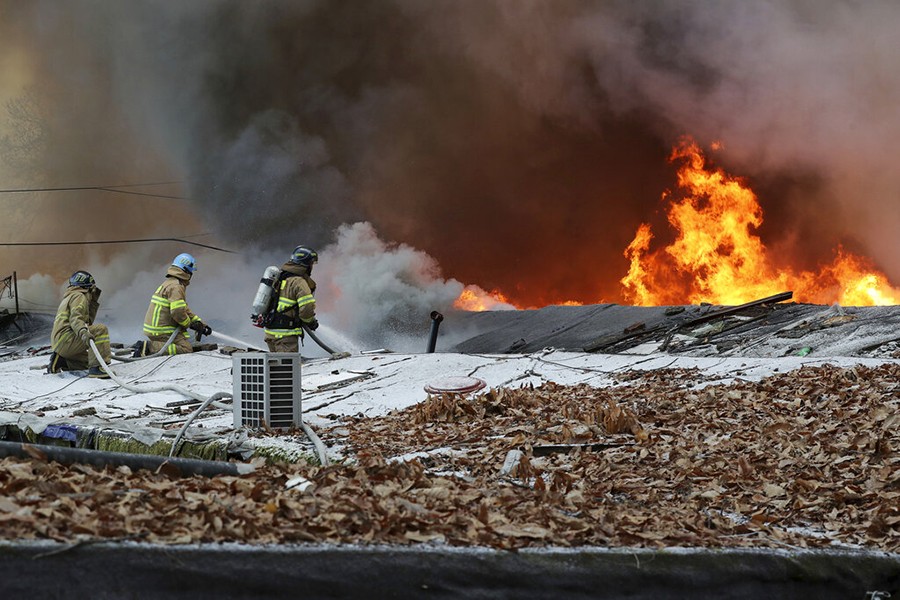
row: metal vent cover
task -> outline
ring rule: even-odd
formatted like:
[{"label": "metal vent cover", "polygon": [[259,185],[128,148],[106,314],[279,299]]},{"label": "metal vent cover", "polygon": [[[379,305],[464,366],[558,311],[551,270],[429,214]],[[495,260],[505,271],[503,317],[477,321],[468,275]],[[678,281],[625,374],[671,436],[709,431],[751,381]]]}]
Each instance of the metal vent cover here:
[{"label": "metal vent cover", "polygon": [[233,356],[233,402],[234,428],[267,426],[274,429],[286,429],[299,426],[302,418],[301,401],[301,356],[297,353],[237,353]]}]

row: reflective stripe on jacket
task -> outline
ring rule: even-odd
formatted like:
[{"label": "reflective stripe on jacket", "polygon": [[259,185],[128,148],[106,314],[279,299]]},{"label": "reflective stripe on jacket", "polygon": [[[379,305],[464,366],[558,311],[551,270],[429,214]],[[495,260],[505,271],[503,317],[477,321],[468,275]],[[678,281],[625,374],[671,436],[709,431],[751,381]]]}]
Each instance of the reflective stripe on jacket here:
[{"label": "reflective stripe on jacket", "polygon": [[[143,332],[148,336],[169,336],[179,327],[187,329],[192,322],[201,321],[200,317],[194,314],[187,305],[185,295],[185,289],[189,282],[189,275],[176,267],[170,267],[165,281],[158,287],[152,296],[144,321]],[[184,336],[190,336],[185,331]]]},{"label": "reflective stripe on jacket", "polygon": [[[315,317],[315,300],[312,293],[315,288],[315,282],[305,274],[305,268],[301,274],[294,272],[298,267],[288,263],[281,269],[289,274],[279,285],[279,296],[275,312],[295,322],[310,323]],[[276,338],[291,336],[297,336],[301,337],[305,334],[299,324],[295,327],[286,328],[268,327],[264,329],[265,333]]]}]

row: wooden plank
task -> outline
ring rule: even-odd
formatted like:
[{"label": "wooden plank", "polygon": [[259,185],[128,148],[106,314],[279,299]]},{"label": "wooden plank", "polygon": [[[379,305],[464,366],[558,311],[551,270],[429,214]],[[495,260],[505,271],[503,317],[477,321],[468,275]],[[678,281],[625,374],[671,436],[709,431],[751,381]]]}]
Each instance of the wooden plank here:
[{"label": "wooden plank", "polygon": [[793,292],[789,291],[752,301],[741,305],[726,308],[712,312],[682,324],[679,329],[689,328],[728,315],[734,314],[751,307],[780,302],[791,299]]}]

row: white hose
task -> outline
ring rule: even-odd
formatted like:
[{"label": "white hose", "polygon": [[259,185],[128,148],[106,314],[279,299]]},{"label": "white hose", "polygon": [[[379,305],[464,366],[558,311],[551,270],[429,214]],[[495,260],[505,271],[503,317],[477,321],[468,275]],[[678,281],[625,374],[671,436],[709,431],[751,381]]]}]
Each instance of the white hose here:
[{"label": "white hose", "polygon": [[208,406],[216,400],[227,397],[230,398],[233,396],[229,393],[223,392],[217,392],[205,400],[203,402],[188,418],[184,425],[180,429],[170,449],[169,457],[174,457],[180,440],[193,420]]},{"label": "white hose", "polygon": [[267,350],[251,345],[243,341],[233,337],[226,335],[214,330],[210,333],[208,337],[216,337],[225,341],[231,343],[236,346],[245,346],[250,349],[262,352],[267,352]]},{"label": "white hose", "polygon": [[[222,398],[231,398],[232,394],[225,392],[216,392],[208,398],[174,384],[166,384],[159,386],[135,386],[124,382],[115,375],[112,370],[105,362],[96,346],[94,341],[90,339],[89,344],[102,370],[116,383],[125,389],[138,393],[149,393],[170,390],[201,401],[201,406],[193,412],[179,432],[171,448],[169,456],[173,456],[178,443],[190,424],[200,412],[210,405],[227,410],[232,410],[231,406],[215,401]],[[322,466],[330,465],[324,445],[312,429],[301,420],[300,426],[313,444],[315,448]]]},{"label": "white hose", "polygon": [[[172,391],[200,401],[205,401],[208,397],[174,384],[165,384],[158,386],[135,386],[127,383],[121,380],[104,361],[97,348],[94,341],[90,340],[89,344],[96,358],[101,369],[116,383],[121,387],[127,390],[137,393],[150,393],[164,391]],[[218,407],[230,410],[230,406],[222,404],[213,404]]]},{"label": "white hose", "polygon": [[301,420],[300,425],[304,432],[313,444],[319,457],[320,463],[323,466],[328,466],[330,462],[327,456],[325,446],[317,435],[306,423]]},{"label": "white hose", "polygon": [[149,355],[138,357],[134,357],[120,356],[113,354],[112,358],[122,362],[134,362],[160,356],[164,353],[173,342],[177,335],[185,331],[181,328],[177,328],[170,336],[164,345],[156,352]]}]

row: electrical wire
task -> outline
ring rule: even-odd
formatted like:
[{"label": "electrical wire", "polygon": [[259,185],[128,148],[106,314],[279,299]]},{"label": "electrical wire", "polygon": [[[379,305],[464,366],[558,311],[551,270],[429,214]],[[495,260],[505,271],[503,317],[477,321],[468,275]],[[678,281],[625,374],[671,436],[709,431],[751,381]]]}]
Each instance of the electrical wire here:
[{"label": "electrical wire", "polygon": [[180,200],[188,200],[185,197],[168,195],[147,193],[148,192],[141,192],[126,190],[119,190],[111,188],[102,187],[98,187],[97,190],[123,194],[133,195],[165,199]]},{"label": "electrical wire", "polygon": [[238,252],[198,242],[194,242],[180,238],[145,238],[143,239],[105,240],[86,241],[46,242],[0,242],[0,246],[58,246],[81,245],[112,244],[140,243],[159,242],[177,242],[209,249],[221,252],[236,254]]},{"label": "electrical wire", "polygon": [[136,184],[130,184],[110,186],[75,186],[34,188],[0,189],[0,193],[30,193],[47,192],[70,191],[104,191],[108,192],[176,200],[188,200],[185,197],[134,191],[120,188],[141,187],[149,187],[159,185],[177,184],[182,182],[175,181],[159,182]]},{"label": "electrical wire", "polygon": [[24,302],[36,307],[52,309],[56,309],[58,307],[55,305],[47,305],[24,297],[19,294],[18,298],[20,302]]},{"label": "electrical wire", "polygon": [[77,377],[70,382],[58,389],[35,396],[26,400],[20,402],[19,406],[27,402],[29,402],[51,395],[59,392],[67,388],[77,382],[83,379],[87,378],[87,375]]}]

